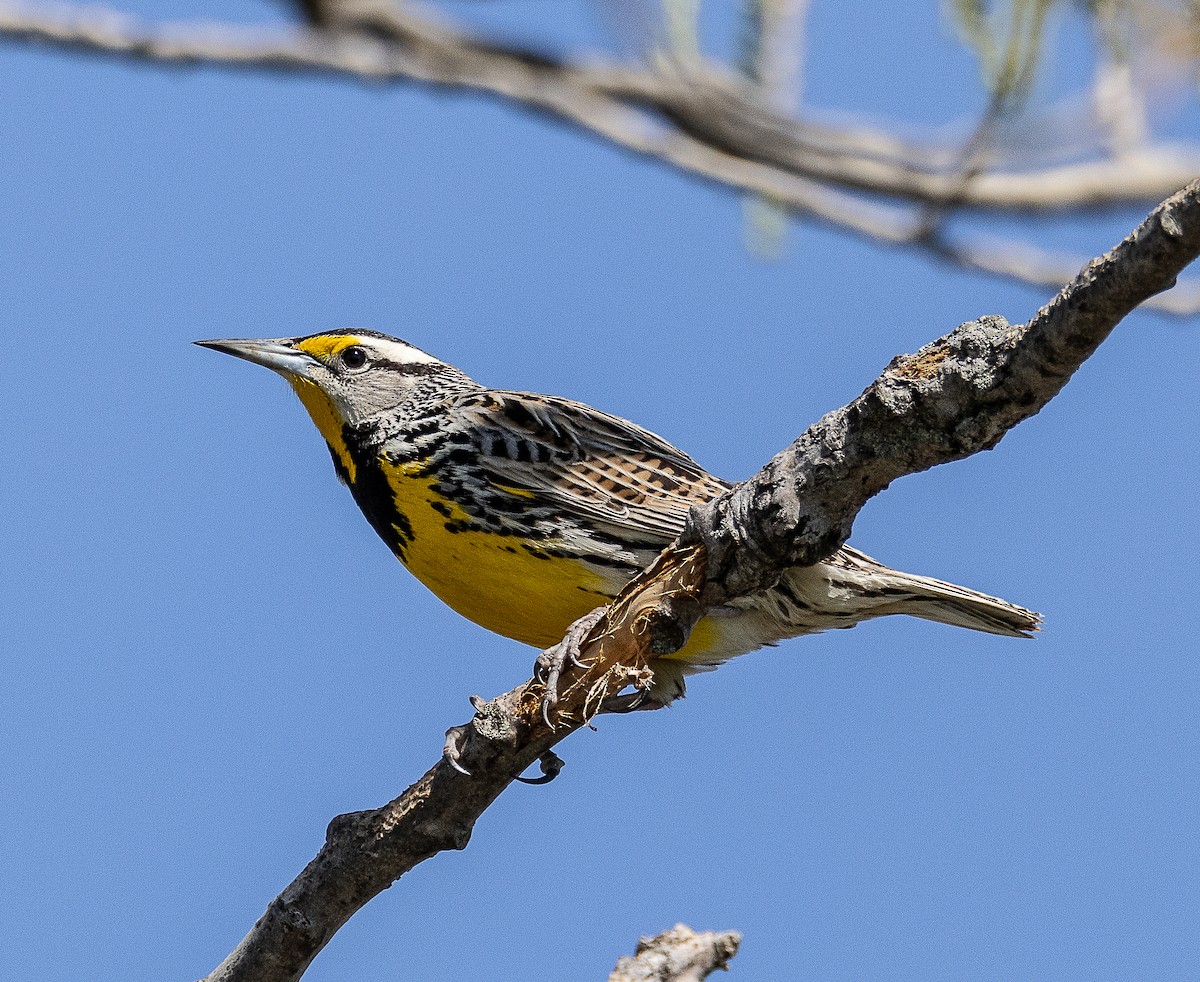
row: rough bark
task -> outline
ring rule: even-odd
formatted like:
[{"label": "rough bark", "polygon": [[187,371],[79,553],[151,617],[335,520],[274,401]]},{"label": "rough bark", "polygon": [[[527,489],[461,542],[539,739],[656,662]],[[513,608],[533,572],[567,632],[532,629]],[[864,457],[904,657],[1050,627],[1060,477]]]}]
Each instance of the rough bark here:
[{"label": "rough bark", "polygon": [[728,969],[728,962],[736,955],[742,936],[736,932],[695,932],[683,924],[677,924],[674,928],[653,937],[640,939],[634,955],[621,958],[607,982],[703,982],[713,971]]},{"label": "rough bark", "polygon": [[298,979],[312,959],[355,911],[418,863],[445,849],[464,849],[477,818],[518,774],[586,721],[603,695],[643,678],[649,655],[681,646],[695,622],[715,603],[761,589],[789,566],[817,562],[843,543],[862,504],[897,478],[995,446],[1008,430],[1044,407],[1127,313],[1168,285],[1200,252],[1200,186],[1199,180],[1162,203],[1128,238],[1081,270],[1078,277],[1022,327],[991,316],[962,325],[913,355],[897,357],[857,400],[821,419],[753,478],[693,513],[685,534],[624,590],[579,645],[587,669],[568,671],[552,729],[541,717],[541,684],[534,679],[489,703],[479,702],[458,743],[467,777],[444,759],[395,800],[380,808],[340,816],[331,823],[321,852],[270,906],[235,950],[208,978],[211,982],[281,982]]},{"label": "rough bark", "polygon": [[751,479],[694,514],[683,543],[703,542],[708,551],[708,582],[704,599],[711,604],[768,586],[784,567],[815,563],[843,543],[862,504],[897,478],[994,447],[1014,425],[1042,410],[1123,318],[1148,297],[1169,288],[1200,248],[1200,182],[1195,181],[1165,201],[1119,245],[1086,265],[1075,279],[1025,325],[1012,326],[996,315],[966,323],[914,354],[895,358],[865,392],[847,406],[826,415]]}]

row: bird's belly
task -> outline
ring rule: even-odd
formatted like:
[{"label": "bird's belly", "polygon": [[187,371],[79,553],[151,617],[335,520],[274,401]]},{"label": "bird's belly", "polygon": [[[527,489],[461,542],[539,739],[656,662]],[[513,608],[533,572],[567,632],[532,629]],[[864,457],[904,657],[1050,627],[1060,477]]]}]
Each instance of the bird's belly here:
[{"label": "bird's belly", "polygon": [[[358,498],[376,528],[418,580],[455,611],[488,630],[541,649],[560,641],[572,622],[615,596],[637,569],[630,567],[592,564],[581,558],[562,555],[564,544],[483,529],[460,505],[436,490],[437,480],[418,474],[415,464],[381,464],[387,487],[386,510],[381,496],[372,501],[360,486]],[[704,618],[695,628],[683,649],[667,657],[673,661],[702,665],[714,665],[783,636],[749,610],[736,617]]]},{"label": "bird's belly", "polygon": [[620,570],[602,571],[580,559],[558,555],[538,541],[511,534],[505,535],[479,527],[461,507],[434,489],[436,481],[384,465],[398,517],[394,529],[403,542],[396,550],[400,559],[419,580],[452,609],[488,630],[542,649],[559,641],[571,623],[591,610],[608,602],[628,577]]}]

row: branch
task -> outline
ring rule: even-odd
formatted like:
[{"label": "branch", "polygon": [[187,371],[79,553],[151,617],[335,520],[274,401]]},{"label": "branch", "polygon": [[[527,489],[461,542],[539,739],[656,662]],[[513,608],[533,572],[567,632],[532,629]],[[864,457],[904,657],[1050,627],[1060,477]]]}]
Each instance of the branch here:
[{"label": "branch", "polygon": [[328,826],[325,844],[314,859],[270,905],[243,940],[204,982],[282,982],[299,979],[313,958],[356,911],[416,865],[446,849],[465,849],[477,818],[519,774],[591,718],[600,699],[644,678],[648,653],[656,644],[656,612],[678,588],[694,594],[704,575],[696,550],[683,550],[658,561],[636,579],[637,590],[626,590],[610,606],[612,621],[585,651],[590,667],[561,686],[554,729],[546,725],[541,708],[544,687],[535,679],[489,702],[472,697],[477,712],[471,722],[446,734],[459,753],[455,765],[444,757],[395,800],[380,808],[337,816]]},{"label": "branch", "polygon": [[1169,285],[1200,252],[1200,185],[1199,180],[1162,203],[1129,237],[1085,269],[1024,327],[993,316],[962,325],[913,355],[897,357],[859,398],[822,418],[750,480],[692,512],[685,534],[623,590],[579,643],[586,669],[565,678],[555,730],[544,724],[539,708],[543,687],[534,679],[491,702],[476,701],[476,716],[455,737],[468,778],[443,759],[398,798],[381,808],[341,816],[331,822],[322,851],[268,909],[208,982],[281,982],[298,979],[312,959],[354,912],[418,863],[445,849],[465,848],[476,820],[517,774],[590,718],[600,697],[642,680],[651,657],[681,649],[695,623],[715,604],[765,588],[786,568],[818,562],[843,544],[864,502],[896,479],[995,446],[1007,431],[1045,406],[1126,314]]},{"label": "branch", "polygon": [[752,89],[711,69],[661,72],[596,64],[574,64],[527,49],[484,42],[407,10],[370,0],[354,4],[323,4],[328,24],[332,8],[344,8],[332,29],[283,36],[213,24],[169,24],[153,27],[108,9],[49,3],[36,9],[0,2],[0,36],[161,62],[336,74],[370,82],[411,81],[481,91],[551,113],[623,145],[620,133],[611,133],[609,117],[620,109],[643,108],[674,124],[677,133],[742,161],[765,164],[784,173],[926,205],[949,205],[1008,211],[1054,211],[1138,203],[1170,193],[1200,171],[1200,154],[1191,148],[1039,170],[984,173],[968,190],[960,188],[957,173],[931,171],[929,161],[939,157],[937,150],[857,127],[840,139],[836,129],[777,114],[759,102]]},{"label": "branch", "polygon": [[[175,65],[207,65],[285,72],[323,73],[373,83],[414,82],[470,90],[502,98],[569,123],[622,148],[731,188],[754,192],[800,216],[888,244],[919,247],[955,264],[1039,285],[1059,282],[1066,259],[1045,256],[1017,243],[949,243],[931,239],[919,217],[861,200],[861,193],[928,208],[978,209],[1021,213],[1109,207],[1160,198],[1200,173],[1200,150],[1159,148],[1117,158],[1023,170],[983,170],[964,183],[940,148],[911,142],[859,125],[839,128],[775,113],[750,88],[710,70],[683,69],[661,72],[599,64],[574,64],[519,47],[490,44],[380,0],[304,0],[319,30],[275,34],[214,24],[149,25],[107,9],[56,4],[32,8],[0,1],[0,37]],[[1175,313],[1200,309],[1199,292],[1156,306]]]},{"label": "branch", "polygon": [[1103,256],[1089,262],[1069,284],[1026,325],[1013,326],[995,315],[967,323],[912,355],[895,358],[876,381],[850,405],[826,415],[754,477],[694,513],[680,547],[705,546],[708,568],[702,607],[768,587],[784,568],[817,562],[847,540],[854,519],[865,502],[899,478],[994,447],[1014,425],[1040,412],[1125,316],[1153,295],[1170,288],[1181,271],[1200,254],[1200,179],[1160,204],[1134,232]]},{"label": "branch", "polygon": [[696,933],[683,924],[677,924],[674,928],[651,938],[640,939],[634,956],[625,956],[619,960],[608,982],[701,982],[718,969],[727,969],[728,963],[737,953],[742,937],[738,932],[712,932]]}]

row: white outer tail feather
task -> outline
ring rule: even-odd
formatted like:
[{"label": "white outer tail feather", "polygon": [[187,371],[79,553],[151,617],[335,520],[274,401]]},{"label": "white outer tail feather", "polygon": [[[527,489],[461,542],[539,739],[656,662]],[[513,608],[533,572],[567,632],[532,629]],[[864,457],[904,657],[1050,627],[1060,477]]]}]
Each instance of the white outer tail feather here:
[{"label": "white outer tail feather", "polygon": [[1037,613],[993,596],[933,578],[895,570],[847,545],[830,559],[830,584],[836,589],[842,585],[865,600],[874,599],[872,594],[886,594],[895,599],[888,600],[881,596],[864,615],[868,617],[903,614],[992,634],[1027,638],[1040,628],[1041,618]]},{"label": "white outer tail feather", "polygon": [[1040,628],[1041,618],[1038,614],[998,598],[949,583],[913,574],[897,574],[897,586],[904,586],[912,590],[911,598],[879,610],[880,615],[895,613],[906,614],[941,623],[1003,636],[1029,638]]},{"label": "white outer tail feather", "polygon": [[670,655],[653,661],[652,699],[664,704],[685,694],[684,677],[712,669],[731,658],[787,638],[853,626],[862,621],[888,615],[901,614],[996,635],[1029,638],[1040,628],[1041,618],[1037,613],[984,593],[936,579],[895,570],[850,547],[844,547],[822,564],[788,570],[776,587],[709,612],[718,630],[711,646],[702,651],[686,649],[686,661]]}]

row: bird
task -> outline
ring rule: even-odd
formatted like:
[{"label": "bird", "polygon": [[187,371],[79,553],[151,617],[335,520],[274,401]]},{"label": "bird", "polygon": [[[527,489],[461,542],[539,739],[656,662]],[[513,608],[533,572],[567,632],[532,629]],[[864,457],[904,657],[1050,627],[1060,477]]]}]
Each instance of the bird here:
[{"label": "bird", "polygon": [[[350,328],[293,338],[203,340],[195,343],[271,369],[288,381],[327,444],[336,472],[370,524],[402,564],[446,605],[483,628],[542,650],[556,644],[576,620],[609,601],[683,531],[691,507],[709,501],[732,487],[661,437],[630,421],[568,398],[486,387],[449,364],[400,339],[372,330]],[[847,544],[819,564],[789,569],[768,590],[729,602],[701,619],[680,651],[652,659],[647,707],[665,706],[686,693],[685,678],[766,645],[897,613],[998,635],[1029,638],[1040,627],[1040,615],[1004,600],[933,578],[894,570]]]}]

